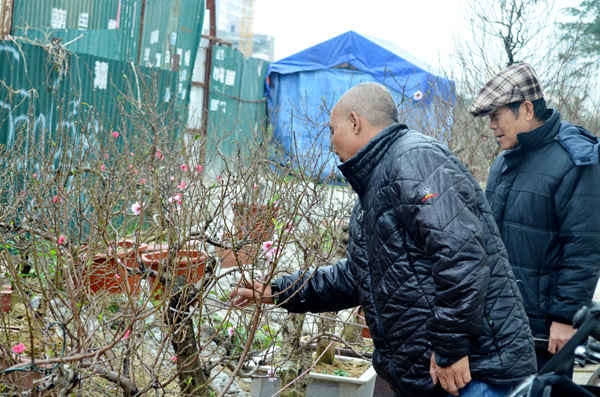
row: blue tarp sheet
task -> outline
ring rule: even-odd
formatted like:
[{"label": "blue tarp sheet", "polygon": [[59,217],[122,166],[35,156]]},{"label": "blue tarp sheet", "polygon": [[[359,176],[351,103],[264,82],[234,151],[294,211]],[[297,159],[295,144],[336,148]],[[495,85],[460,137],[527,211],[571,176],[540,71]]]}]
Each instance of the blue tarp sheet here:
[{"label": "blue tarp sheet", "polygon": [[455,102],[455,86],[453,81],[435,75],[407,54],[398,55],[398,50],[392,51],[354,32],[350,31],[271,64],[267,73],[266,90],[269,117],[275,141],[280,144],[285,153],[283,160],[302,172],[322,180],[333,176],[338,178],[337,159],[330,151],[328,122],[331,109],[337,100],[346,90],[359,83],[372,81],[381,83],[389,88],[398,106],[401,120],[411,127],[434,136],[443,141],[447,139],[450,130],[452,109]]}]

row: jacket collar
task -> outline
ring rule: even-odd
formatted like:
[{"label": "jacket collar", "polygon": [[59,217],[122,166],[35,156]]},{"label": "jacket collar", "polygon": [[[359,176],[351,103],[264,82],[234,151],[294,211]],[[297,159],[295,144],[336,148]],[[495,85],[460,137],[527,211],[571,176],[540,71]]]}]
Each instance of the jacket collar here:
[{"label": "jacket collar", "polygon": [[352,187],[354,191],[360,195],[365,189],[368,183],[373,170],[381,160],[393,142],[408,131],[407,126],[400,123],[394,123],[381,131],[352,157],[338,166],[340,170]]},{"label": "jacket collar", "polygon": [[558,133],[560,125],[560,115],[558,111],[554,110],[550,110],[552,113],[548,119],[539,127],[528,132],[521,133],[517,135],[518,145],[513,149],[508,150],[504,152],[507,168],[513,168],[519,164],[527,153],[535,150],[551,142]]}]

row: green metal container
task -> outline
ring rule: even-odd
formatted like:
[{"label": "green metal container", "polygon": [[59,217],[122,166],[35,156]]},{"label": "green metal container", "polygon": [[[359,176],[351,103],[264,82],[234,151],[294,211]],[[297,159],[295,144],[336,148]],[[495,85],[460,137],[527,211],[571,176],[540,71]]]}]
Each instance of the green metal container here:
[{"label": "green metal container", "polygon": [[55,38],[67,50],[74,52],[99,56],[122,61],[136,62],[138,54],[138,46],[141,28],[141,16],[143,0],[14,0],[12,34],[18,38],[23,37],[33,40],[41,44],[51,44]]},{"label": "green metal container", "polygon": [[180,72],[181,82],[191,81],[191,73],[200,39],[204,16],[205,2],[200,0],[14,0],[12,34],[18,38],[22,37],[33,40],[43,45],[51,45],[54,38],[66,49],[73,52],[92,55]]},{"label": "green metal container", "polygon": [[268,63],[258,59],[244,58],[240,51],[224,46],[217,45],[213,47],[212,67],[208,108],[208,131],[207,158],[218,160],[222,154],[230,159],[251,160],[248,156],[252,155],[251,148],[261,143],[264,139],[266,120],[266,104],[264,96],[264,82]]}]

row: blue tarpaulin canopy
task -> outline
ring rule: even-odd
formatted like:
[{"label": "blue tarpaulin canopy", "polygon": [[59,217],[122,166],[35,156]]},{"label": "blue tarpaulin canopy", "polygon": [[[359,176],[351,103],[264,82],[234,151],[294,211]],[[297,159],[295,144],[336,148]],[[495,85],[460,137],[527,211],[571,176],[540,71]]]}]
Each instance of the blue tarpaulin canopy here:
[{"label": "blue tarpaulin canopy", "polygon": [[306,174],[323,179],[337,175],[337,158],[330,152],[328,123],[330,110],[342,94],[354,85],[364,82],[378,82],[388,87],[398,106],[400,119],[409,126],[445,141],[450,131],[452,108],[455,102],[455,87],[453,81],[437,76],[427,70],[428,68],[400,50],[392,50],[389,45],[381,45],[354,32],[350,31],[271,64],[267,73],[266,90],[269,118],[273,131],[275,141],[281,145],[285,158],[281,160],[290,164]]}]

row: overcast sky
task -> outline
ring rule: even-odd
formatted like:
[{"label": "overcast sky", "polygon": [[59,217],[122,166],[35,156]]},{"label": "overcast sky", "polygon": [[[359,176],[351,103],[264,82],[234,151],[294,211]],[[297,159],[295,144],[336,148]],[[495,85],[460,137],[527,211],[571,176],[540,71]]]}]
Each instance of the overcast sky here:
[{"label": "overcast sky", "polygon": [[[448,58],[455,47],[456,40],[469,34],[469,30],[465,23],[469,1],[463,0],[301,0],[255,0],[254,32],[275,36],[275,61],[350,30],[367,36],[374,37],[391,42],[429,65],[436,66]],[[579,0],[557,0],[558,8],[568,5],[577,5]]]}]

